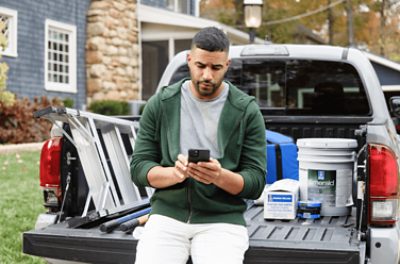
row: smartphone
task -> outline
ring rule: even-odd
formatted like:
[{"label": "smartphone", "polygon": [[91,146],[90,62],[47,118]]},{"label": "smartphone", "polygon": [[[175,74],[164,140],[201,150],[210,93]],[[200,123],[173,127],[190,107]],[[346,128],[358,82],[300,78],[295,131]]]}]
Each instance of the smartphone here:
[{"label": "smartphone", "polygon": [[210,151],[207,149],[189,149],[188,152],[188,161],[191,162],[196,163],[201,161],[208,162],[210,159]]}]

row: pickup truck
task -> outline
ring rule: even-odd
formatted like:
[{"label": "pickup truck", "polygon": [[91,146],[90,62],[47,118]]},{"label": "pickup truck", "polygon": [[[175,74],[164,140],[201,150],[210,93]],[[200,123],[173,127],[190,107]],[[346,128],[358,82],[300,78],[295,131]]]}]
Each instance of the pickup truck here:
[{"label": "pickup truck", "polygon": [[[291,137],[295,140],[302,138],[351,138],[357,141],[356,159],[351,187],[353,203],[350,216],[323,216],[319,219],[269,220],[264,219],[263,208],[250,201],[245,215],[251,245],[246,253],[244,263],[391,263],[399,263],[400,232],[399,219],[399,139],[387,107],[381,87],[373,68],[364,53],[354,48],[306,45],[247,45],[230,47],[231,66],[225,77],[242,90],[256,98],[268,129]],[[46,179],[49,183],[42,184],[47,213],[39,216],[36,229],[23,233],[23,252],[47,258],[90,263],[134,263],[137,237],[118,230],[107,233],[99,231],[99,225],[108,217],[98,213],[92,214],[86,203],[88,192],[88,182],[80,161],[83,157],[70,142],[71,135],[67,122],[57,128],[65,131],[61,134],[53,133],[61,144],[45,144],[42,154],[41,164],[50,159],[52,164],[42,167],[41,171],[52,170]],[[185,52],[181,52],[174,57],[167,67],[157,89],[189,76]],[[400,107],[400,98],[393,98],[391,108],[398,116]],[[320,89],[320,83],[333,83],[341,89]],[[71,224],[71,219],[87,219],[83,225]],[[46,112],[66,113],[61,110],[51,109]],[[133,122],[139,117],[124,117]],[[132,155],[132,149],[127,150],[127,156]],[[44,157],[43,152],[51,154]]]}]

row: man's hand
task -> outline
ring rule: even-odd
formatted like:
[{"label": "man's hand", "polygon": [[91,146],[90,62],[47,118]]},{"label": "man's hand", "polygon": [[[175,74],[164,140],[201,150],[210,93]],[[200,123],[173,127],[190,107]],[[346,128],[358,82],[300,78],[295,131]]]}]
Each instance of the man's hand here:
[{"label": "man's hand", "polygon": [[222,168],[220,164],[217,159],[210,158],[210,161],[208,162],[189,163],[188,168],[188,175],[196,180],[205,184],[210,184],[212,183],[218,185],[217,182],[219,179],[221,175]]},{"label": "man's hand", "polygon": [[237,173],[233,172],[222,167],[218,160],[211,158],[209,162],[189,163],[187,167],[187,172],[190,177],[202,183],[207,184],[213,184],[231,194],[236,195],[240,193],[243,189],[244,185],[244,180],[242,176]]},{"label": "man's hand", "polygon": [[183,181],[190,176],[188,174],[188,169],[187,164],[188,166],[188,161],[187,157],[181,154],[179,154],[177,158],[179,158],[175,161],[175,165],[173,173],[176,178],[177,178],[177,182],[179,183]]},{"label": "man's hand", "polygon": [[151,186],[155,188],[165,188],[182,182],[189,177],[191,177],[197,181],[206,184],[213,184],[222,189],[234,195],[238,194],[243,189],[244,183],[243,177],[236,173],[223,168],[222,167],[218,160],[211,158],[209,162],[188,163],[187,155],[179,154],[174,167],[166,167],[156,166],[149,170],[147,177]]},{"label": "man's hand", "polygon": [[150,169],[147,175],[148,180],[150,185],[155,188],[164,188],[183,182],[188,177],[188,170],[187,163],[188,165],[187,157],[179,153],[178,158],[175,162],[175,166],[171,167],[156,166]]}]

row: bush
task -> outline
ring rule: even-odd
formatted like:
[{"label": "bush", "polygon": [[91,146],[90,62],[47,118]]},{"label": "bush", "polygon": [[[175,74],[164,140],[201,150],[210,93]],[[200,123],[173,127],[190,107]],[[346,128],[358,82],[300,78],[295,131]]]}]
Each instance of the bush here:
[{"label": "bush", "polygon": [[95,101],[90,104],[88,108],[91,112],[104,115],[129,115],[130,111],[128,103],[123,101],[107,100],[98,100],[100,101]]},{"label": "bush", "polygon": [[40,100],[36,98],[32,101],[26,98],[22,99],[17,99],[13,105],[7,105],[0,101],[0,144],[11,143],[18,143],[41,142],[50,137],[51,122],[42,118],[36,119],[33,117],[33,113],[38,110],[42,109],[51,105],[56,106],[61,106],[62,102],[58,99],[50,100],[43,96]]},{"label": "bush", "polygon": [[67,98],[63,99],[63,104],[65,107],[72,108],[74,105],[74,100],[71,98]]}]

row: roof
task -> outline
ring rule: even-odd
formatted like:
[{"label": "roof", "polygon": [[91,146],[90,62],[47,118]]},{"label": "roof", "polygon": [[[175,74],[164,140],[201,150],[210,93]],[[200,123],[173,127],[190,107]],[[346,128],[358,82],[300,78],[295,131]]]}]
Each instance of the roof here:
[{"label": "roof", "polygon": [[382,65],[393,69],[400,72],[400,64],[393,61],[385,58],[368,52],[364,52],[369,59],[371,61]]},{"label": "roof", "polygon": [[[147,5],[138,4],[138,20],[143,23],[157,24],[166,29],[172,30],[174,28],[180,28],[183,33],[192,34],[192,36],[201,28],[213,26],[221,29],[227,34],[231,41],[237,44],[244,44],[248,43],[249,39],[249,35],[247,32],[241,31],[216,21],[175,12],[172,12],[164,9],[152,7]],[[264,42],[261,38],[256,38],[256,43],[262,43]]]},{"label": "roof", "polygon": [[[373,63],[375,63],[398,72],[399,77],[400,75],[400,64],[388,59],[369,52],[364,52],[365,54],[369,60]],[[396,84],[394,83],[389,85],[387,84],[382,84],[382,90],[386,92],[396,92],[400,91],[400,83]],[[379,76],[380,79],[386,77],[382,76]]]}]

